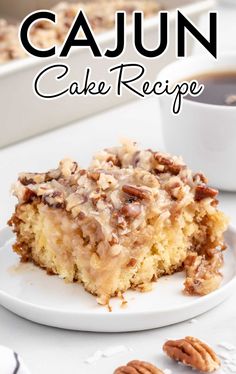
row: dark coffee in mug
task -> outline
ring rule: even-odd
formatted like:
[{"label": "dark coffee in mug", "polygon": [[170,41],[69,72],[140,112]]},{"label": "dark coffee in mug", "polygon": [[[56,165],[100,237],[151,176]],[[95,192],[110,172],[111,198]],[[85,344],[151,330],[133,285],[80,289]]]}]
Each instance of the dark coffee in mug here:
[{"label": "dark coffee in mug", "polygon": [[217,72],[207,73],[189,78],[186,79],[186,81],[197,80],[199,84],[203,84],[205,87],[202,93],[198,96],[192,96],[188,95],[184,98],[186,99],[197,102],[216,105],[232,106],[236,106],[236,71],[230,71],[232,72],[226,71],[228,72]]}]

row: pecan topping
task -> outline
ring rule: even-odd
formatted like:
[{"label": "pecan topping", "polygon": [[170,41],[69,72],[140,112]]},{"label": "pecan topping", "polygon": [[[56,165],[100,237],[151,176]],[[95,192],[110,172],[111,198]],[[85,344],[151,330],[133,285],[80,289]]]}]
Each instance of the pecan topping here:
[{"label": "pecan topping", "polygon": [[154,157],[156,161],[158,161],[159,164],[167,166],[173,165],[173,161],[172,160],[167,158],[160,154],[161,153],[156,152],[155,154],[154,152]]},{"label": "pecan topping", "polygon": [[119,243],[118,236],[114,233],[112,233],[111,238],[111,240],[109,242],[110,245],[112,246]]},{"label": "pecan topping", "polygon": [[114,371],[114,374],[163,374],[163,371],[162,371],[155,366],[150,363],[144,361],[134,360],[130,362],[125,366],[122,366],[118,368]]},{"label": "pecan topping", "polygon": [[132,164],[134,167],[138,167],[137,166],[140,160],[140,153],[141,153],[140,151],[136,151],[133,156]]},{"label": "pecan topping", "polygon": [[90,178],[92,180],[96,182],[98,181],[100,177],[100,173],[98,172],[89,172],[88,174],[88,178]]},{"label": "pecan topping", "polygon": [[45,182],[51,181],[52,180],[56,180],[60,178],[61,174],[61,173],[60,169],[55,169],[51,170],[49,172],[45,173]]},{"label": "pecan topping", "polygon": [[42,199],[44,203],[48,205],[49,207],[56,208],[64,208],[65,206],[64,197],[62,193],[58,191],[55,191],[55,192],[48,194],[44,195]]},{"label": "pecan topping", "polygon": [[122,190],[125,193],[131,196],[141,200],[145,199],[149,199],[150,197],[150,192],[146,190],[142,189],[141,188],[129,185],[123,185]]},{"label": "pecan topping", "polygon": [[79,221],[82,220],[84,220],[86,216],[84,212],[80,211],[77,217]]},{"label": "pecan topping", "polygon": [[139,216],[141,212],[141,206],[139,202],[135,202],[131,203],[125,203],[120,210],[120,213],[127,218],[135,218]]},{"label": "pecan topping", "polygon": [[36,184],[36,183],[32,177],[29,177],[29,175],[25,176],[24,174],[24,176],[20,176],[19,178],[19,182],[20,181],[22,185],[26,186],[30,184]]},{"label": "pecan topping", "polygon": [[135,258],[131,258],[127,265],[127,267],[134,267],[136,265],[137,261]]},{"label": "pecan topping", "polygon": [[118,156],[116,155],[110,155],[107,159],[106,161],[109,162],[111,162],[113,165],[121,168],[122,164],[121,166],[121,162]]},{"label": "pecan topping", "polygon": [[200,185],[196,187],[195,192],[195,201],[200,201],[206,198],[215,198],[217,196],[218,192],[217,190],[209,187],[205,185]]},{"label": "pecan topping", "polygon": [[159,168],[155,169],[156,174],[161,173],[169,172],[174,175],[178,175],[180,171],[186,167],[185,165],[176,164],[174,161],[168,158],[157,152],[156,151],[153,155],[155,160],[159,163],[158,164],[162,166],[162,167],[160,170]]},{"label": "pecan topping", "polygon": [[80,171],[79,169],[79,174],[80,176],[85,175],[86,175],[87,171],[85,169],[81,169]]},{"label": "pecan topping", "polygon": [[123,230],[127,227],[127,223],[126,218],[125,220],[124,215],[123,217],[117,209],[116,211],[114,211],[112,215],[112,219],[115,225],[119,228]]},{"label": "pecan topping", "polygon": [[33,191],[28,188],[25,188],[24,194],[23,197],[24,202],[29,203],[27,202],[32,202],[35,198],[36,196],[37,198],[37,194]]},{"label": "pecan topping", "polygon": [[223,258],[221,252],[217,251],[217,252],[212,254],[211,258],[207,259],[203,256],[199,256],[197,253],[193,253],[189,254],[185,261],[184,265],[186,272],[186,276],[185,287],[184,292],[189,295],[198,295],[202,296],[214,291],[219,287],[222,280],[222,274],[220,273],[220,269],[223,264]]},{"label": "pecan topping", "polygon": [[19,176],[19,179],[22,184],[26,186],[30,184],[38,184],[50,181],[54,179],[57,180],[60,176],[60,171],[59,169],[50,170],[50,171],[46,173],[24,173]]},{"label": "pecan topping", "polygon": [[170,340],[165,343],[163,347],[164,352],[171,358],[186,365],[198,370],[202,372],[206,372],[210,373],[216,370],[220,367],[220,360],[211,348],[207,345],[196,338],[187,336],[185,339],[175,340]]},{"label": "pecan topping", "polygon": [[193,175],[193,181],[196,182],[201,182],[205,184],[209,183],[208,182],[208,180],[203,173],[197,173]]},{"label": "pecan topping", "polygon": [[19,177],[19,181],[25,186],[30,185],[28,184],[32,184],[43,183],[45,180],[45,173],[24,173],[26,174],[21,174]]}]

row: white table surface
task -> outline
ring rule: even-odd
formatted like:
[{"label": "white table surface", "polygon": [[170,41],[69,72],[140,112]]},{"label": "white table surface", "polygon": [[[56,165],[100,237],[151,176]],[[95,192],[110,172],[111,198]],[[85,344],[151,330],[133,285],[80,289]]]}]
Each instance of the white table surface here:
[{"label": "white table surface", "polygon": [[[161,346],[167,338],[178,338],[191,335],[204,339],[219,351],[218,343],[226,341],[236,345],[236,294],[220,306],[209,312],[197,318],[196,324],[185,322],[177,325],[144,332],[114,334],[86,333],[62,330],[38,325],[25,320],[0,307],[0,344],[8,346],[20,353],[33,374],[93,374],[97,373],[106,374],[111,374],[114,368],[134,358],[150,361],[163,368],[173,369],[173,373],[191,373],[190,369],[186,369],[181,366],[175,365],[161,353]],[[82,164],[86,164],[94,151],[111,145],[111,138],[116,143],[120,137],[128,137],[139,141],[144,146],[163,149],[163,146],[158,116],[158,108],[155,98],[132,103],[58,130],[0,150],[0,173],[1,177],[0,186],[0,227],[4,227],[13,209],[15,201],[9,194],[11,184],[16,178],[18,171],[38,171],[53,168],[62,157],[69,156],[78,160]],[[236,8],[221,8],[219,12],[220,18],[220,50],[236,49],[236,22]],[[91,365],[84,363],[85,359],[96,351],[119,345],[124,345],[133,349],[133,352],[128,351],[109,358],[104,358]],[[236,193],[220,193],[221,208],[230,216],[232,224],[236,227]],[[85,129],[91,129],[91,138],[85,137],[84,133]],[[224,370],[225,374],[231,371]]]}]

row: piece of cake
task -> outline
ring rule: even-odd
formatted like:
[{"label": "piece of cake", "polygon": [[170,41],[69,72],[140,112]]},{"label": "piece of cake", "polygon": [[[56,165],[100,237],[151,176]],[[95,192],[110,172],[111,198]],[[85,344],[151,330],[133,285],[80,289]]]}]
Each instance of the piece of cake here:
[{"label": "piece of cake", "polygon": [[[10,222],[16,234],[16,243],[13,248],[21,257],[22,261],[31,261],[51,274],[58,274],[68,282],[81,282],[87,291],[97,296],[100,303],[106,304],[112,296],[118,295],[131,288],[143,291],[150,289],[151,282],[164,275],[179,271],[186,267],[187,275],[185,288],[186,293],[203,295],[212,291],[219,286],[221,279],[219,269],[223,262],[221,253],[224,249],[223,234],[227,226],[227,220],[224,214],[217,209],[216,190],[207,186],[205,177],[201,174],[193,174],[180,158],[151,150],[139,150],[135,143],[126,141],[122,146],[104,150],[95,157],[88,169],[83,169],[74,161],[68,159],[61,161],[58,168],[45,173],[21,173],[14,187],[14,194],[19,200]],[[201,261],[202,266],[199,274],[195,261]]]}]

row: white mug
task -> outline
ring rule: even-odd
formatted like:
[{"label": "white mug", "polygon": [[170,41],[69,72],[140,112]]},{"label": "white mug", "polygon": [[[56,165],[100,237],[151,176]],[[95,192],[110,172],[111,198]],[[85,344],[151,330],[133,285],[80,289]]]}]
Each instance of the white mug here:
[{"label": "white mug", "polygon": [[[181,112],[177,115],[172,115],[173,96],[164,95],[159,97],[162,121],[162,128],[164,141],[167,152],[174,154],[183,156],[184,161],[195,171],[202,171],[207,177],[211,185],[223,190],[236,191],[236,106],[214,105],[183,99]],[[162,81],[169,80],[170,84],[183,81],[187,78],[193,78],[206,73],[223,72],[227,72],[231,71],[236,74],[236,53],[225,53],[216,60],[209,56],[195,56],[182,60],[173,63],[164,68],[158,75],[158,81]]]}]

